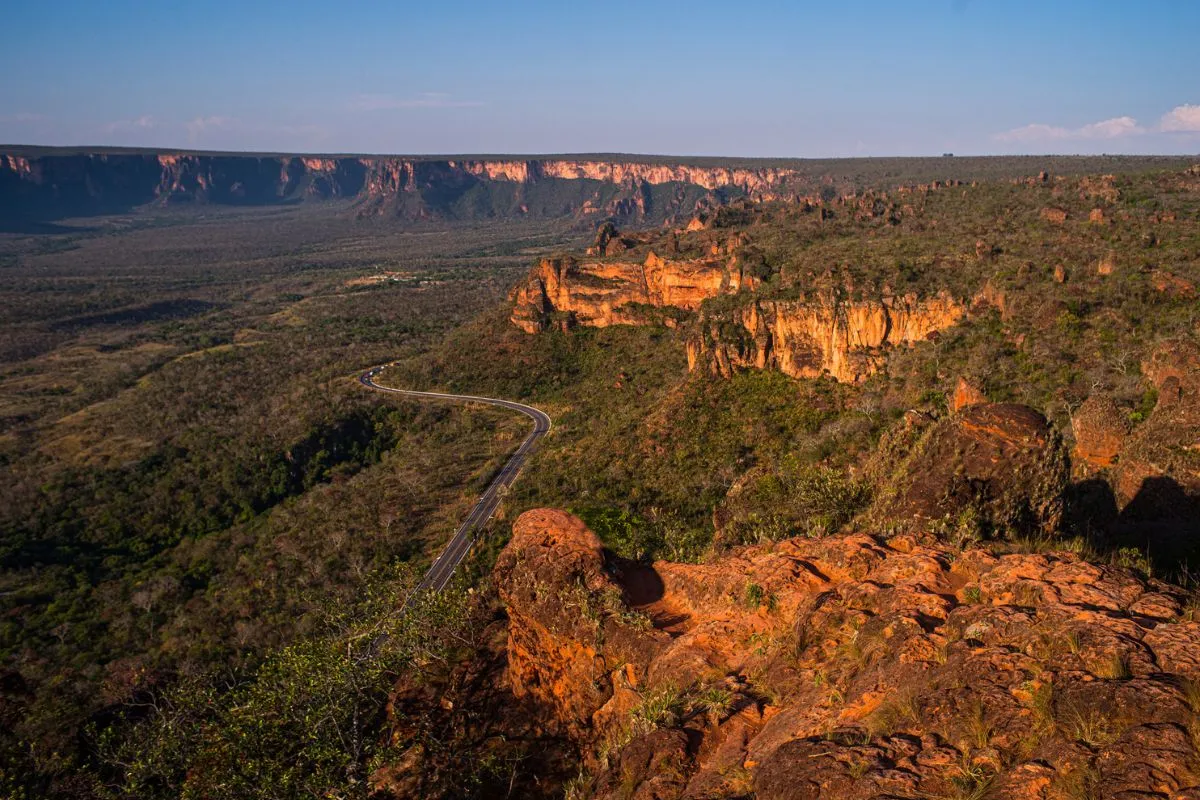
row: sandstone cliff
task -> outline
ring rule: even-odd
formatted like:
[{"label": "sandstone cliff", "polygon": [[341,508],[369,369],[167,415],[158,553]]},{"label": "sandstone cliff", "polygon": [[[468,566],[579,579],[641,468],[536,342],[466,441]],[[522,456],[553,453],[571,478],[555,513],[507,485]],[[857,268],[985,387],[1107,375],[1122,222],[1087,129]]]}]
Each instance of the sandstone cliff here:
[{"label": "sandstone cliff", "polygon": [[641,261],[579,261],[573,258],[543,259],[534,269],[527,280],[514,291],[512,322],[526,332],[535,333],[545,329],[557,318],[561,323],[603,327],[615,324],[635,324],[643,320],[642,307],[669,308],[695,312],[705,299],[756,287],[755,279],[745,273],[736,257],[680,260],[667,260],[651,252]]},{"label": "sandstone cliff", "polygon": [[521,515],[495,573],[510,615],[508,661],[514,690],[551,710],[582,751],[593,797],[696,798],[751,795],[761,798],[1074,797],[1197,797],[1200,789],[1196,771],[1200,668],[1200,630],[1179,591],[1119,568],[1095,566],[1067,553],[994,555],[981,550],[951,551],[901,538],[856,534],[746,547],[712,563],[639,566],[611,557],[581,522],[560,511],[538,510]]},{"label": "sandstone cliff", "polygon": [[874,301],[846,301],[829,292],[820,292],[810,299],[790,301],[759,300],[733,312],[701,319],[697,330],[687,343],[689,368],[707,367],[712,372],[726,376],[739,368],[774,368],[794,377],[814,377],[827,374],[842,382],[857,382],[875,372],[882,364],[888,347],[918,343],[961,321],[967,315],[965,306],[945,293],[922,299],[913,294],[883,297]]},{"label": "sandstone cliff", "polygon": [[[705,368],[724,377],[741,368],[776,369],[794,377],[814,377],[827,374],[842,382],[857,382],[878,370],[889,348],[922,342],[965,318],[967,307],[944,292],[924,299],[912,294],[857,301],[845,300],[828,290],[795,300],[754,300],[731,310],[700,315],[688,334],[687,348],[689,369]],[[530,334],[551,326],[637,324],[652,321],[678,322],[674,315],[646,315],[646,307],[696,313],[706,299],[758,290],[762,284],[740,257],[741,239],[733,237],[723,243],[714,239],[705,258],[667,260],[652,251],[641,261],[602,258],[582,261],[568,257],[542,260],[512,293],[512,323]]]}]

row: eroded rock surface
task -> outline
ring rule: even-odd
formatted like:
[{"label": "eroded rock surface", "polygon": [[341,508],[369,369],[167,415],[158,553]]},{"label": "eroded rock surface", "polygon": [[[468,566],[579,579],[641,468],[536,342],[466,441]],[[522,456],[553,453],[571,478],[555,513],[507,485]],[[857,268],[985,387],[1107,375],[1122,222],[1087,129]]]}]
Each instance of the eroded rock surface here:
[{"label": "eroded rock surface", "polygon": [[[509,668],[523,686],[549,704],[584,751],[595,797],[709,798],[754,795],[760,798],[1089,797],[1181,798],[1198,796],[1197,705],[1200,701],[1200,623],[1193,622],[1179,591],[1118,568],[1095,566],[1067,553],[1000,555],[919,545],[911,538],[852,534],[742,548],[711,564],[654,563],[649,594],[644,573],[631,580],[633,566],[612,559],[580,521],[561,511],[542,509],[521,515],[496,570],[510,614]],[[656,618],[647,609],[672,610]]]},{"label": "eroded rock surface", "polygon": [[603,327],[616,324],[635,324],[645,321],[646,307],[695,311],[705,299],[755,287],[756,281],[744,271],[736,258],[715,254],[709,259],[668,260],[651,251],[642,260],[580,261],[570,257],[543,259],[525,282],[514,290],[512,322],[528,333],[536,333],[558,322],[568,325]]},{"label": "eroded rock surface", "polygon": [[1094,467],[1111,467],[1116,461],[1130,430],[1130,425],[1126,415],[1111,398],[1098,395],[1087,399],[1072,416],[1072,427],[1075,438],[1074,455],[1076,459]]},{"label": "eroded rock surface", "polygon": [[1124,518],[1162,527],[1158,538],[1169,540],[1170,545],[1189,544],[1200,534],[1200,346],[1190,340],[1165,342],[1154,350],[1143,366],[1143,372],[1158,393],[1157,404],[1147,420],[1136,427],[1122,443],[1112,486]]},{"label": "eroded rock surface", "polygon": [[919,343],[960,322],[966,315],[966,307],[945,293],[923,299],[914,294],[884,297],[874,301],[845,301],[823,291],[808,299],[796,301],[757,301],[730,314],[700,320],[697,331],[687,343],[689,364],[694,369],[704,365],[715,374],[728,375],[737,368],[775,368],[792,377],[816,377],[827,374],[842,382],[857,382],[878,371],[890,347]]}]

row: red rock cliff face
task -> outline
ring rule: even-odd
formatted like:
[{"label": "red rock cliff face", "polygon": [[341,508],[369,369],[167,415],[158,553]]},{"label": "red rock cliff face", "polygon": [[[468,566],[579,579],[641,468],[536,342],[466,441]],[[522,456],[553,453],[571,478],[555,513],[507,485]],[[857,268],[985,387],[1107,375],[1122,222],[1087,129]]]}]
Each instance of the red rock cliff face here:
[{"label": "red rock cliff face", "polygon": [[736,257],[669,261],[652,252],[640,261],[578,261],[572,258],[543,259],[525,282],[514,291],[512,322],[530,334],[544,330],[557,314],[564,323],[601,327],[617,324],[635,324],[641,320],[640,305],[695,311],[705,299],[754,288],[756,281],[744,273]]},{"label": "red rock cliff face", "polygon": [[932,335],[958,323],[966,316],[966,306],[946,294],[921,299],[914,295],[892,296],[873,301],[842,301],[825,292],[813,298],[796,301],[758,301],[728,316],[702,321],[688,343],[689,368],[705,367],[715,373],[727,376],[738,368],[775,368],[794,377],[814,377],[827,374],[842,382],[858,382],[878,370],[889,347],[904,346],[927,340]]},{"label": "red rock cliff face", "polygon": [[[827,292],[796,301],[756,301],[732,312],[699,319],[687,342],[689,369],[706,369],[725,377],[742,368],[777,369],[793,377],[815,377],[827,374],[842,382],[857,382],[874,373],[882,364],[888,348],[919,343],[963,320],[967,306],[946,294],[919,299],[916,295],[890,296],[873,301],[844,301]],[[745,272],[732,244],[724,249],[733,255],[691,260],[665,260],[652,252],[642,261],[544,259],[513,293],[512,323],[531,334],[555,324],[603,327],[616,324],[638,324],[647,320],[642,307],[673,308],[683,312],[697,312],[706,299],[758,288],[758,281]]]}]

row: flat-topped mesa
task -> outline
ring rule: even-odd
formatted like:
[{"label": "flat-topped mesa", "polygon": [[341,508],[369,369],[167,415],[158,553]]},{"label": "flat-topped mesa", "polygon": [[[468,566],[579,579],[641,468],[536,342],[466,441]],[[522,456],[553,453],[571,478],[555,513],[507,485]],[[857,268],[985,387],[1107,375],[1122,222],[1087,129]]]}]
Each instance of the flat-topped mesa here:
[{"label": "flat-topped mesa", "polygon": [[888,347],[919,343],[965,319],[967,307],[945,292],[922,299],[913,294],[883,297],[869,301],[843,301],[826,292],[819,292],[814,299],[757,301],[730,313],[702,319],[687,343],[689,369],[707,367],[711,372],[728,377],[739,368],[775,368],[790,376],[808,378],[827,374],[842,382],[859,382],[880,369]]},{"label": "flat-topped mesa", "polygon": [[695,166],[590,160],[464,161],[449,161],[450,168],[460,168],[471,174],[493,180],[528,182],[543,178],[574,180],[584,179],[610,183],[642,182],[653,185],[672,183],[693,184],[710,190],[731,187],[756,196],[766,195],[798,175],[794,170],[783,168],[761,168],[757,169]]},{"label": "flat-topped mesa", "polygon": [[[100,153],[50,152],[36,154],[0,153],[0,211],[20,212],[22,217],[123,212],[148,203],[268,204],[310,199],[357,198],[361,214],[397,213],[403,216],[467,218],[526,215],[559,216],[601,214],[667,219],[694,213],[698,200],[707,193],[710,205],[738,195],[766,200],[792,197],[809,185],[795,169],[772,167],[723,167],[592,159],[449,159],[390,156],[299,156],[186,153]],[[672,199],[650,189],[668,184],[689,188]]]},{"label": "flat-topped mesa", "polygon": [[616,324],[638,324],[646,320],[645,307],[672,308],[694,313],[706,299],[757,287],[758,280],[743,271],[740,260],[735,256],[670,261],[651,252],[641,261],[580,261],[570,257],[544,259],[534,268],[526,282],[513,291],[514,309],[510,321],[528,333],[538,333],[557,321],[564,324],[603,327]]}]

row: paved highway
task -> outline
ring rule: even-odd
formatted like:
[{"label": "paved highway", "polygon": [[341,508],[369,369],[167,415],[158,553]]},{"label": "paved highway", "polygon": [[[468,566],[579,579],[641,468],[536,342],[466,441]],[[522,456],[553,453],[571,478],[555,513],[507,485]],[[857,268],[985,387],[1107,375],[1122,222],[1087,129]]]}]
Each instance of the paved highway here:
[{"label": "paved highway", "polygon": [[423,399],[468,403],[478,403],[499,406],[519,412],[531,418],[534,423],[533,429],[509,459],[499,473],[492,481],[414,591],[440,591],[450,580],[455,570],[473,546],[476,534],[490,518],[506,490],[510,486],[527,459],[534,445],[551,427],[550,417],[540,410],[533,407],[502,399],[399,389],[383,386],[375,382],[375,377],[389,365],[383,365],[368,370],[359,376],[359,383],[370,389]]}]

